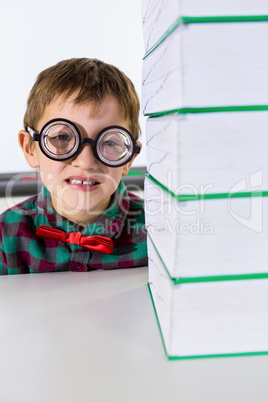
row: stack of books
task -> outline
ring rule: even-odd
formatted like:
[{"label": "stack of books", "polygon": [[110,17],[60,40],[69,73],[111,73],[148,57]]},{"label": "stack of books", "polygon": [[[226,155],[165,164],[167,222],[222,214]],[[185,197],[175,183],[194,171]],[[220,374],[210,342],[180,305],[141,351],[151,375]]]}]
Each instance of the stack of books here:
[{"label": "stack of books", "polygon": [[146,225],[148,230],[149,288],[167,356],[171,359],[268,353],[268,229],[268,160],[266,154],[268,143],[268,7],[267,1],[220,0],[216,2],[209,0],[143,0],[142,13],[145,53],[143,64],[142,106],[144,115],[148,117],[146,125],[147,169],[145,188]]}]

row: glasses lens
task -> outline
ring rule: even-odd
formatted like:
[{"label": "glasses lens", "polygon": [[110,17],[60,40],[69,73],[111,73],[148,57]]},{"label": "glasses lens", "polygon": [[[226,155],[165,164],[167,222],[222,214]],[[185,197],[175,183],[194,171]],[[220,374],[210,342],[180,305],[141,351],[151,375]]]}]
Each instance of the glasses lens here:
[{"label": "glasses lens", "polygon": [[65,158],[71,154],[75,152],[76,148],[77,141],[78,139],[75,131],[73,127],[67,123],[62,124],[56,123],[47,127],[43,136],[43,142],[44,148],[49,155],[60,160]]},{"label": "glasses lens", "polygon": [[133,151],[133,143],[128,133],[125,131],[117,129],[112,129],[107,131],[102,134],[98,141],[98,147],[97,147],[100,158],[105,162],[115,166],[119,164],[123,163],[129,159],[132,155]]}]

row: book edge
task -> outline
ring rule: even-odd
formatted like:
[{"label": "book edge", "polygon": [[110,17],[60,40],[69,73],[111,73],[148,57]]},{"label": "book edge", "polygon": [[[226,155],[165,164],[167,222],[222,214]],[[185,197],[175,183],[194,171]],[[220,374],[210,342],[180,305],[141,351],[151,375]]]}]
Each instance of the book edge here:
[{"label": "book edge", "polygon": [[228,353],[224,354],[194,355],[179,356],[173,355],[169,355],[166,349],[166,347],[161,327],[156,309],[151,290],[150,285],[148,281],[147,285],[151,301],[155,315],[158,326],[158,327],[164,350],[166,356],[169,361],[182,360],[196,359],[207,358],[213,358],[234,357],[259,356],[264,355],[268,355],[268,351],[250,352]]}]

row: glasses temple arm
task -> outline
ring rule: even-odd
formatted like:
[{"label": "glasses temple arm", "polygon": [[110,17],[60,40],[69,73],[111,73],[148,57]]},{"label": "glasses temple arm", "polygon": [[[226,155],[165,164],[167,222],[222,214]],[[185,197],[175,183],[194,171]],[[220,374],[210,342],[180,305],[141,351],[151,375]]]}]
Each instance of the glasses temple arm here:
[{"label": "glasses temple arm", "polygon": [[134,147],[134,152],[135,154],[139,154],[141,150],[141,147],[136,143]]},{"label": "glasses temple arm", "polygon": [[28,127],[27,126],[27,131],[29,132],[32,137],[33,140],[35,141],[39,141],[40,135],[41,134],[36,133],[32,128]]}]

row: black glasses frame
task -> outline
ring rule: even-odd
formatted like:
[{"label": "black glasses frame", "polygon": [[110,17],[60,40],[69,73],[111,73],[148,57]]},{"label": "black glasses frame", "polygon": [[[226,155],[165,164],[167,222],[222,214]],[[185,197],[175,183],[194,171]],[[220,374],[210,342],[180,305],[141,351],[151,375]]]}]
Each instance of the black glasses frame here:
[{"label": "black glasses frame", "polygon": [[[33,129],[27,126],[27,131],[32,135],[33,141],[37,141],[42,152],[48,158],[58,162],[65,161],[74,157],[78,154],[82,145],[89,143],[93,148],[94,154],[97,159],[103,164],[110,167],[120,167],[126,164],[131,160],[134,155],[140,153],[141,148],[136,142],[132,134],[125,128],[121,126],[114,125],[106,127],[99,132],[94,140],[89,138],[82,138],[81,134],[78,128],[74,123],[67,119],[63,118],[56,118],[49,121],[43,125],[39,133]],[[129,156],[124,162],[117,164],[111,164],[107,162],[99,156],[98,150],[98,142],[103,133],[113,129],[117,129],[122,131],[128,135],[132,143],[132,152]],[[74,128],[73,132],[76,139],[78,135],[78,143],[76,140],[72,149],[67,153],[72,155],[70,155],[60,159],[49,154],[46,150],[44,146],[44,141],[41,140],[45,132],[46,128],[56,122],[59,124],[63,123],[67,123],[70,129]],[[72,151],[76,148],[77,148],[73,153]]]}]

